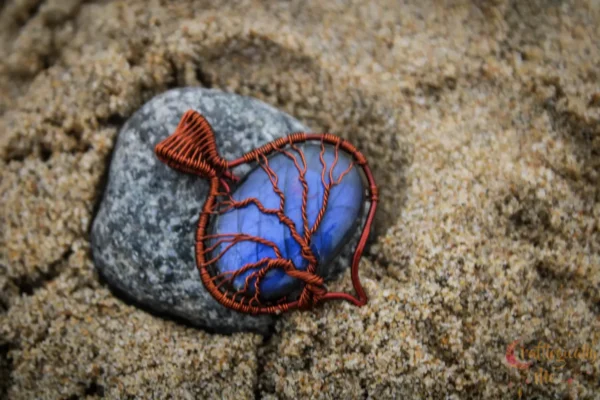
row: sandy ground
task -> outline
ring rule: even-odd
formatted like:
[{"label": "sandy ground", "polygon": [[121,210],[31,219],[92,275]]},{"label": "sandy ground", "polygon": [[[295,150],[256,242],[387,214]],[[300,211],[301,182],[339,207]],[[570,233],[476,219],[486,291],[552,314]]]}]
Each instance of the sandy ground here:
[{"label": "sandy ground", "polygon": [[[392,1],[318,2],[196,1],[153,1],[7,0],[0,10],[0,398],[186,398],[223,396],[227,398],[593,398],[600,390],[600,341],[594,335],[600,325],[600,5],[594,1]],[[116,133],[123,121],[152,96],[172,87],[202,85],[257,97],[297,117],[316,131],[332,131],[352,140],[370,159],[383,193],[377,224],[378,236],[363,260],[362,274],[371,302],[361,310],[340,302],[283,317],[270,339],[251,334],[213,335],[152,316],[115,298],[94,272],[89,249],[89,229]],[[505,359],[506,346],[518,339],[517,359],[534,362],[529,369],[512,368]],[[348,275],[335,288],[351,288]]]}]

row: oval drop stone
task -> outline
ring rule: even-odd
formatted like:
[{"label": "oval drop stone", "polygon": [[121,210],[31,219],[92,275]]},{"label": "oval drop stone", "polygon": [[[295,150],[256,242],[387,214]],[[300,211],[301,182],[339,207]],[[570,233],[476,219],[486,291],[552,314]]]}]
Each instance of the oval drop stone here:
[{"label": "oval drop stone", "polygon": [[[319,265],[326,265],[336,256],[351,235],[361,214],[364,200],[365,190],[359,168],[355,164],[338,184],[331,188],[324,216],[316,232],[312,235],[310,245]],[[284,258],[291,260],[297,269],[306,270],[308,263],[301,254],[301,247],[292,236],[288,227],[275,215],[262,213],[255,204],[250,204],[242,208],[234,208],[216,218],[213,234],[229,234],[242,233],[266,239],[276,244]],[[292,159],[281,153],[276,153],[268,159],[268,164],[278,178],[278,187],[285,196],[284,213],[293,221],[300,236],[304,236],[304,226],[302,216],[302,201],[303,187],[299,178],[299,173]],[[312,227],[323,204],[324,185],[322,179],[323,165],[320,159],[321,144],[304,144],[296,147],[304,153],[307,166],[305,177],[308,187],[307,213],[309,228]],[[280,197],[274,190],[267,174],[259,165],[251,171],[232,194],[233,200],[240,201],[253,197],[259,200],[265,208],[280,209]],[[219,272],[235,271],[247,264],[256,262],[266,257],[277,258],[271,246],[249,241],[243,241],[235,244],[221,256],[216,265]],[[259,284],[261,297],[265,299],[279,298],[299,290],[303,282],[289,276],[282,269],[275,269],[268,272]],[[331,174],[335,182],[353,161],[350,155],[340,150],[337,161]],[[335,147],[326,145],[323,157],[325,164],[325,182],[329,183],[329,173],[335,161]],[[234,279],[233,284],[236,290],[242,289],[246,278],[253,270],[249,270]],[[216,248],[212,256],[216,256],[224,251],[230,243],[223,243]],[[288,149],[289,154],[295,157],[299,166],[303,167],[302,160],[296,151]],[[253,291],[253,283],[248,290]]]}]

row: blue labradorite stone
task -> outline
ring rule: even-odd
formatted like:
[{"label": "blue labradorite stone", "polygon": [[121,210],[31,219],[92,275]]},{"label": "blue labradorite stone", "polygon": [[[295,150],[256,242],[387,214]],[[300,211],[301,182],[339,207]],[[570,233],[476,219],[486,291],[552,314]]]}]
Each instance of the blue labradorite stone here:
[{"label": "blue labradorite stone", "polygon": [[[332,187],[324,216],[317,231],[313,234],[310,245],[319,265],[325,265],[333,259],[351,235],[362,210],[365,190],[358,166],[354,165],[350,172],[336,185]],[[283,257],[292,261],[297,269],[306,269],[308,264],[301,254],[301,247],[292,236],[288,227],[275,215],[262,213],[253,203],[245,207],[233,209],[217,217],[214,226],[214,234],[244,233],[266,239],[277,245]],[[278,187],[285,196],[284,212],[293,221],[300,236],[304,236],[304,226],[301,212],[303,187],[299,178],[299,173],[291,158],[281,153],[276,153],[268,159],[268,164],[278,178]],[[320,160],[321,144],[305,144],[297,147],[303,151],[307,166],[305,178],[308,186],[307,214],[310,229],[313,225],[323,203],[324,186],[322,180],[323,165]],[[275,192],[267,173],[258,165],[246,177],[232,194],[233,200],[240,201],[253,197],[259,200],[265,208],[280,209],[280,197]],[[217,262],[219,272],[234,271],[247,264],[256,262],[266,257],[277,258],[271,246],[249,241],[235,243]],[[259,287],[262,299],[274,299],[293,293],[302,287],[302,282],[289,276],[282,269],[273,269],[262,279]],[[352,160],[351,156],[340,150],[337,163],[332,171],[334,182],[346,170]],[[329,183],[329,172],[335,160],[335,148],[327,145],[323,157],[326,165],[325,182]],[[250,270],[236,278],[233,283],[236,290],[242,289]],[[230,243],[223,243],[214,250],[213,257],[223,252]],[[287,150],[295,157],[300,167],[304,165],[297,151]],[[250,291],[255,290],[252,283]]]}]

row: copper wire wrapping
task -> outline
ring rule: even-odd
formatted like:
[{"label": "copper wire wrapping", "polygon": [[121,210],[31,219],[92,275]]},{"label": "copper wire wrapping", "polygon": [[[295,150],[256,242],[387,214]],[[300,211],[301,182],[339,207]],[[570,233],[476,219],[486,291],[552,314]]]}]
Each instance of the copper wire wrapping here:
[{"label": "copper wire wrapping", "polygon": [[[296,133],[277,139],[234,160],[224,160],[218,153],[214,134],[208,121],[196,111],[189,110],[183,116],[175,132],[157,145],[155,151],[159,159],[174,169],[202,176],[210,181],[209,193],[200,214],[196,234],[196,263],[203,283],[211,295],[220,303],[239,312],[255,314],[274,314],[294,309],[308,309],[324,301],[339,299],[348,301],[359,307],[367,303],[367,298],[358,275],[359,264],[373,221],[378,201],[378,190],[366,159],[351,143],[333,134]],[[370,205],[365,224],[353,256],[351,271],[352,281],[357,296],[341,292],[328,292],[324,285],[323,278],[316,274],[317,260],[310,247],[311,236],[316,232],[325,214],[331,189],[347,175],[355,165],[361,168],[368,182]],[[229,234],[207,234],[211,216],[253,204],[263,213],[276,215],[283,224],[287,226],[293,238],[300,245],[302,257],[309,263],[306,270],[298,270],[291,261],[284,258],[276,244],[263,238],[241,233]],[[234,167],[254,161],[267,175],[280,200],[279,209],[265,208],[257,198],[248,198],[241,201],[234,200],[227,181],[236,182],[240,179],[231,172]],[[278,187],[278,177],[268,164],[268,155],[278,152],[291,159],[298,172],[302,190],[302,200],[301,211],[304,236],[299,233],[293,221],[284,213],[285,195]],[[305,178],[307,167],[303,152],[295,144],[317,140],[321,144],[320,161],[322,165],[323,202],[314,223],[310,226],[307,215],[308,185]],[[257,262],[245,265],[235,271],[216,273],[214,265],[226,251],[241,241],[253,241],[272,248],[277,258],[264,258]],[[275,301],[265,301],[261,299],[259,285],[263,277],[270,271],[277,268],[283,269],[289,276],[303,281],[304,285],[297,299],[282,298]],[[353,161],[334,182],[333,170],[338,160],[340,150],[352,155]],[[326,143],[335,147],[335,157],[326,181],[326,164],[323,157]],[[233,279],[253,269],[246,278],[242,289],[235,291],[232,284]],[[211,254],[219,245],[226,244],[225,250],[211,258]],[[295,152],[300,155],[300,162],[290,153]],[[248,290],[253,284],[253,291]]]}]

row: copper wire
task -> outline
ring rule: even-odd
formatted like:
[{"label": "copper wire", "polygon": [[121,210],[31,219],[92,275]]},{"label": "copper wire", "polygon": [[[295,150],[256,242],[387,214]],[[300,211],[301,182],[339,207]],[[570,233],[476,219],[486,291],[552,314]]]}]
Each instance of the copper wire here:
[{"label": "copper wire", "polygon": [[[378,201],[378,189],[366,159],[351,143],[333,134],[296,133],[275,140],[245,154],[234,160],[225,160],[219,156],[213,131],[207,120],[196,111],[189,110],[183,116],[175,132],[156,146],[157,157],[171,167],[180,171],[199,175],[209,180],[209,193],[200,214],[196,234],[196,262],[202,282],[213,297],[223,305],[240,312],[254,314],[276,314],[294,309],[309,309],[324,301],[339,299],[348,301],[358,306],[366,305],[367,297],[361,284],[358,271],[360,261],[373,221]],[[331,190],[334,186],[339,184],[355,165],[361,168],[368,182],[370,206],[364,226],[353,256],[351,271],[352,282],[357,296],[341,292],[328,292],[324,285],[323,278],[316,274],[317,260],[310,246],[311,237],[318,229],[325,215]],[[306,270],[299,270],[291,260],[283,258],[281,251],[276,244],[263,238],[242,233],[224,234],[208,234],[208,226],[212,216],[250,205],[256,206],[260,212],[277,216],[300,247],[302,256],[307,262]],[[230,171],[235,167],[253,161],[267,174],[274,192],[280,198],[279,209],[267,209],[256,197],[237,201],[233,199],[228,181],[236,183],[240,179]],[[301,213],[303,229],[302,235],[297,231],[295,223],[285,214],[285,195],[278,186],[278,176],[268,164],[268,156],[277,151],[291,159],[298,173],[298,179],[302,187]],[[321,180],[324,188],[321,207],[312,226],[307,222],[308,184],[306,180],[307,163],[303,151],[295,145],[312,141],[320,142],[321,148],[319,157],[322,167]],[[276,257],[266,257],[256,262],[247,264],[234,271],[215,273],[215,263],[234,246],[243,241],[251,241],[271,248]],[[289,276],[302,281],[304,285],[296,300],[289,301],[286,296],[269,302],[261,298],[260,283],[268,273],[275,269],[281,269]],[[334,180],[334,169],[338,162],[340,150],[352,156],[353,162]],[[334,145],[334,160],[328,170],[324,159],[325,145]],[[233,280],[247,273],[241,289],[234,290]],[[224,249],[213,258],[208,256],[223,245]],[[294,153],[298,154],[300,163]]]}]

